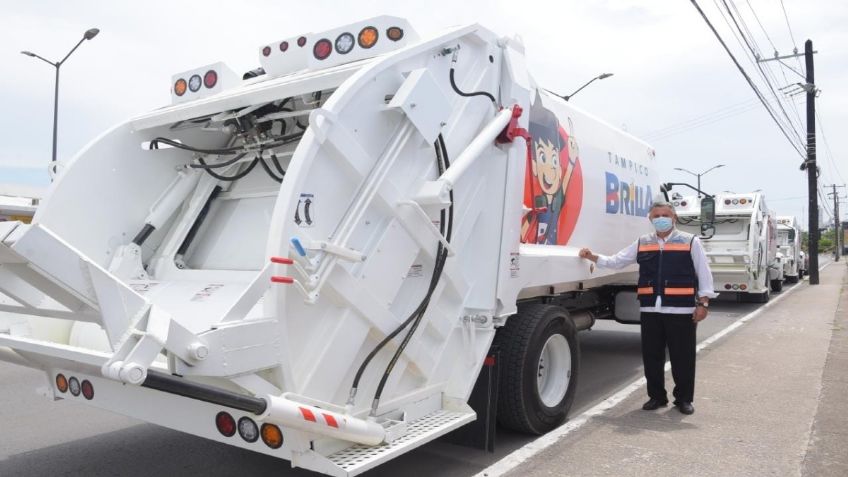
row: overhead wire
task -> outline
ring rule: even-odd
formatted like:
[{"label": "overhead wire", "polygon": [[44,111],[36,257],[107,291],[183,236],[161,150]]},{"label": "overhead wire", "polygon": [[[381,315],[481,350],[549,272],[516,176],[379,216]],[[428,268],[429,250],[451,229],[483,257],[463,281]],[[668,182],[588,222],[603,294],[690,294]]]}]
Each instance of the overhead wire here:
[{"label": "overhead wire", "polygon": [[753,81],[741,65],[705,13],[698,4],[696,0],[690,0],[703,19],[732,60],[737,68],[754,92],[784,136],[790,144],[803,159],[806,153],[795,143],[776,117],[774,113],[769,107],[765,98],[756,86]]}]

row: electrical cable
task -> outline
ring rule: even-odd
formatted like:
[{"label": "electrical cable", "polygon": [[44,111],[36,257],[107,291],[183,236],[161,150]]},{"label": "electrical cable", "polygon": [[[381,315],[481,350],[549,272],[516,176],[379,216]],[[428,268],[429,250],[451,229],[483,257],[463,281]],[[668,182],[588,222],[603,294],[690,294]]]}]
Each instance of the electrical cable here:
[{"label": "electrical cable", "polygon": [[803,159],[806,158],[804,152],[791,138],[773,112],[768,106],[766,100],[747,73],[733,54],[728,47],[704,12],[698,4],[696,0],[690,0],[693,5],[702,17],[717,39],[723,47],[747,82],[762,103],[773,120],[790,144]]},{"label": "electrical cable", "polygon": [[283,178],[276,175],[271,169],[267,163],[266,163],[261,150],[257,158],[259,163],[269,177],[270,177],[275,181],[279,183],[283,183]]},{"label": "electrical cable", "polygon": [[242,153],[231,159],[220,163],[210,164],[189,164],[189,168],[204,169],[213,169],[226,167],[231,165],[239,161],[245,157],[248,153]]}]

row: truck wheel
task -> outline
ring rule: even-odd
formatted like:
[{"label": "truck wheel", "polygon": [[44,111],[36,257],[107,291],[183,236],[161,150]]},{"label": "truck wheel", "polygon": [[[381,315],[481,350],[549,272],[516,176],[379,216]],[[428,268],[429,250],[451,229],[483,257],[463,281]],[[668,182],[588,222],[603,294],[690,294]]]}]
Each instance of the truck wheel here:
[{"label": "truck wheel", "polygon": [[793,284],[798,282],[800,277],[800,273],[799,271],[799,275],[791,276],[786,276],[786,282],[789,283]]},{"label": "truck wheel", "polygon": [[580,357],[576,329],[565,308],[544,304],[530,304],[519,308],[519,313],[507,320],[507,324],[498,331],[496,341],[500,348],[501,369],[498,412],[498,420],[503,427],[522,432],[539,435],[550,431],[565,421],[575,396]]},{"label": "truck wheel", "polygon": [[770,290],[766,289],[763,293],[754,295],[751,295],[753,299],[752,300],[753,302],[758,303],[768,303],[770,300]]},{"label": "truck wheel", "polygon": [[782,291],[783,285],[783,280],[779,279],[775,279],[770,282],[771,291],[775,292],[779,292]]}]

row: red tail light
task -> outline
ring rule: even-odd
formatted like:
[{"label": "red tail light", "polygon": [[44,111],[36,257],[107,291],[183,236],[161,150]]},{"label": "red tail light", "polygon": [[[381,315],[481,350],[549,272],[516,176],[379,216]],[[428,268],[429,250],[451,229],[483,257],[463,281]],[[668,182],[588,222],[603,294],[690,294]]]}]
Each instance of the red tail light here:
[{"label": "red tail light", "polygon": [[262,52],[263,56],[268,57],[271,53],[271,47],[269,46],[267,46],[263,48]]},{"label": "red tail light", "polygon": [[289,43],[286,41],[284,41],[280,43],[279,48],[281,52],[283,52],[287,51],[289,47]]},{"label": "red tail light", "polygon": [[732,288],[731,284],[725,284],[724,287],[726,290],[730,290]]},{"label": "red tail light", "polygon": [[216,416],[215,420],[216,426],[219,432],[223,435],[227,437],[232,437],[236,432],[237,428],[236,423],[233,417],[228,413],[224,411],[220,411]]},{"label": "red tail light", "polygon": [[725,199],[724,202],[725,205],[729,205],[731,204],[731,200],[729,199]]},{"label": "red tail light", "polygon": [[333,46],[329,39],[324,38],[316,42],[313,48],[313,53],[316,59],[320,60],[324,60],[329,56],[332,51]]},{"label": "red tail light", "polygon": [[213,88],[217,84],[218,78],[217,72],[214,70],[210,70],[205,73],[204,78],[204,85],[208,88]]},{"label": "red tail light", "polygon": [[301,47],[305,46],[305,45],[307,41],[306,37],[302,36],[298,38],[297,43],[298,46]]},{"label": "red tail light", "polygon": [[81,390],[83,395],[85,399],[89,400],[93,399],[94,395],[94,391],[93,386],[91,382],[87,380],[83,380],[81,384]]}]

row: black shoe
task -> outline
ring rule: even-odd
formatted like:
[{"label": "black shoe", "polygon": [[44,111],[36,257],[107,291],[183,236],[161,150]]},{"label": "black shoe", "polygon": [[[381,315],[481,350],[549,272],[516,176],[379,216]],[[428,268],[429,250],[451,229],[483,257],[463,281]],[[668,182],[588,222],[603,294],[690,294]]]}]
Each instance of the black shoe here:
[{"label": "black shoe", "polygon": [[666,400],[661,400],[650,398],[642,407],[643,410],[650,411],[655,410],[661,407],[665,407],[669,402]]},{"label": "black shoe", "polygon": [[692,415],[695,411],[694,406],[689,402],[675,402],[674,404],[681,413],[687,415]]}]

